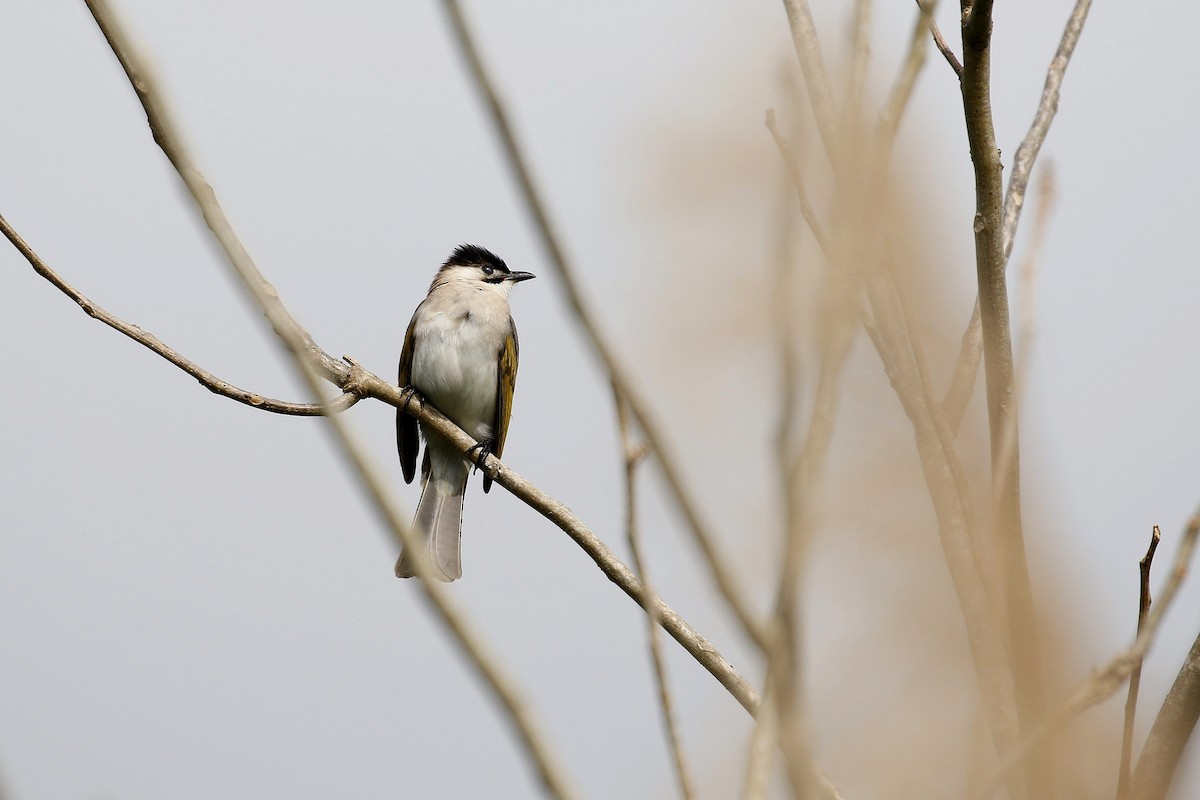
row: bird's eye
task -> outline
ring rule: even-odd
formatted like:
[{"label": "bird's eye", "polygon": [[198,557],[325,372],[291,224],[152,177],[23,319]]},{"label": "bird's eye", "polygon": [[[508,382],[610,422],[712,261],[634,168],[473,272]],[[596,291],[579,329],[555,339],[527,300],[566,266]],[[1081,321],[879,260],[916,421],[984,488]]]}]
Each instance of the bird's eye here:
[{"label": "bird's eye", "polygon": [[481,268],[485,275],[490,276],[494,273],[494,268],[488,265],[483,265]]}]

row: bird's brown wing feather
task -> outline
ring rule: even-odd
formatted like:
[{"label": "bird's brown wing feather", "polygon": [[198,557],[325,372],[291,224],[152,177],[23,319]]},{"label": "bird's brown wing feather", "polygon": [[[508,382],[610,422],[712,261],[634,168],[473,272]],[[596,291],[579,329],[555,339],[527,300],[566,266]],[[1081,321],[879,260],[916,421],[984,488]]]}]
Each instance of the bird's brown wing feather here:
[{"label": "bird's brown wing feather", "polygon": [[[418,424],[416,419],[397,407],[396,416],[396,424],[397,446],[405,482],[411,483],[415,475],[417,457],[419,446]],[[415,314],[406,333],[399,364],[398,384],[402,389],[410,385],[413,354],[414,331],[416,322]]]},{"label": "bird's brown wing feather", "polygon": [[[519,346],[515,324],[509,319],[510,331],[499,353],[497,373],[496,413],[493,425],[494,435],[491,452],[499,459],[502,455],[510,419],[518,364]],[[483,483],[484,492],[488,492],[492,484],[491,478],[485,475]]]}]

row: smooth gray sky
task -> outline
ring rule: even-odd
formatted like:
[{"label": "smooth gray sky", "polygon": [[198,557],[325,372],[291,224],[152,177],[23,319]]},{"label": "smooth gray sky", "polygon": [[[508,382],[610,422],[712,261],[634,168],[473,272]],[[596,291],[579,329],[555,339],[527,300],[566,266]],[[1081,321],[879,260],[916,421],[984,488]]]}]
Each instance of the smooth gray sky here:
[{"label": "smooth gray sky", "polygon": [[[396,547],[380,531],[317,421],[270,416],[213,396],[173,367],[88,318],[6,246],[0,248],[0,336],[7,343],[0,457],[0,780],[13,798],[528,797],[537,783],[488,698],[408,584],[391,576]],[[436,3],[122,0],[114,4],[152,62],[201,168],[260,267],[321,346],[391,378],[407,321],[438,263],[460,241],[478,242],[540,277],[513,295],[523,357],[505,462],[570,506],[624,557],[620,472],[610,398],[532,233]],[[736,567],[764,609],[774,574],[770,460],[774,375],[761,313],[778,177],[763,109],[786,106],[777,76],[792,53],[780,4],[521,3],[466,7],[594,308],[651,399]],[[1034,584],[1072,623],[1063,671],[1078,678],[1131,639],[1136,568],[1152,523],[1163,526],[1160,578],[1185,519],[1200,502],[1199,276],[1191,249],[1198,112],[1183,87],[1196,68],[1193,5],[1152,16],[1136,5],[1097,3],[1064,86],[1062,107],[1042,157],[1055,165],[1058,200],[1040,270],[1022,434]],[[273,397],[302,398],[266,328],[242,297],[147,129],[138,103],[81,1],[39,0],[0,10],[0,69],[7,123],[0,137],[0,211],[44,258],[89,297],[231,382]],[[672,796],[638,611],[562,533],[499,488],[485,497],[474,482],[467,495],[463,580],[452,589],[532,702],[572,777],[587,797]],[[858,562],[832,535],[818,540],[807,596],[818,751],[849,796],[878,796],[857,774],[875,733],[871,709],[839,680],[885,614],[893,564]],[[946,65],[932,53],[904,126],[897,158],[930,178],[920,202],[942,223],[939,255],[963,267],[945,288],[955,331],[967,320],[972,294],[970,170],[957,87]],[[1027,128],[1070,2],[998,3],[994,65],[996,124],[1006,164]],[[662,595],[757,684],[762,669],[711,596],[706,576],[648,469],[643,520],[650,565]],[[668,642],[688,749],[709,798],[730,796],[740,780],[749,719],[712,678]],[[1145,670],[1142,732],[1200,624],[1200,581],[1186,587]],[[418,493],[399,479],[389,408],[366,401],[348,416],[410,509]],[[890,75],[911,24],[913,3],[876,3],[876,82]],[[844,51],[850,3],[814,3],[828,55]],[[869,453],[874,428],[848,416],[838,433]],[[860,385],[880,385],[878,361],[861,347]],[[1178,796],[1200,792],[1200,761],[1192,755]],[[911,433],[900,416],[889,430],[911,459]],[[1110,702],[1089,724],[1116,726],[1119,702]],[[935,618],[954,602],[939,574]],[[953,42],[955,9],[946,2],[938,17]],[[879,692],[904,678],[884,669]]]}]

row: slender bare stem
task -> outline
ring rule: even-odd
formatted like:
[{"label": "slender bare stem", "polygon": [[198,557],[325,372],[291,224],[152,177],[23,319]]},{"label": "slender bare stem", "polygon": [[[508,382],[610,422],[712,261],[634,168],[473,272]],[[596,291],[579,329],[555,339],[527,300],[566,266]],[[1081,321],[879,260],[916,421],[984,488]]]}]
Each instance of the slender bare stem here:
[{"label": "slender bare stem", "polygon": [[878,166],[875,177],[882,181],[886,176],[886,168],[890,160],[892,147],[904,112],[909,104],[916,80],[925,62],[927,47],[927,35],[938,0],[931,0],[927,3],[918,3],[919,13],[910,37],[908,51],[900,72],[881,113],[876,136]]},{"label": "slender bare stem", "polygon": [[837,111],[814,22],[807,0],[784,0],[795,51],[801,67],[819,133],[832,163],[837,164]]},{"label": "slender bare stem", "polygon": [[[961,78],[963,68],[961,63],[950,46],[944,38],[935,20],[930,19],[930,31],[936,46],[955,73],[957,77]],[[915,0],[919,6],[923,6],[922,0]]]},{"label": "slender bare stem", "polygon": [[[319,348],[291,316],[242,247],[217,202],[214,192],[191,162],[169,116],[157,96],[151,76],[141,64],[125,34],[103,0],[86,0],[87,5],[122,65],[146,111],[154,137],[180,175],[234,269],[285,344],[295,367],[315,398],[322,398],[321,378],[348,370],[347,365],[339,363],[339,369],[322,368]],[[508,721],[534,767],[545,790],[556,799],[575,796],[531,710],[463,614],[450,600],[447,590],[427,573],[425,564],[419,562],[417,569],[424,597],[505,712]],[[355,470],[376,511],[406,546],[415,547],[417,541],[393,501],[382,477],[368,465],[362,448],[351,438],[340,415],[329,414],[329,421],[340,449]]]},{"label": "slender bare stem", "polygon": [[[1117,691],[1145,656],[1154,641],[1163,618],[1171,606],[1187,574],[1190,562],[1200,534],[1200,510],[1188,522],[1160,601],[1152,607],[1132,645],[1118,653],[1083,682],[1051,713],[1023,739],[1020,746],[1007,756],[985,785],[979,797],[989,797],[999,786],[1007,774],[1033,755],[1055,733],[1085,710],[1105,700]],[[1140,784],[1145,751],[1134,777],[1134,796],[1141,799]]]},{"label": "slender bare stem", "polygon": [[774,109],[767,109],[765,117],[765,123],[775,142],[787,169],[798,200],[802,214],[827,261],[832,262],[832,255],[829,242],[824,232],[823,226],[818,218],[806,192],[800,169],[798,156],[778,128]]},{"label": "slender bare stem", "polygon": [[[990,99],[991,0],[975,0],[963,25],[963,57],[962,94],[970,152],[975,171],[976,209],[974,224],[977,276],[981,315],[994,495],[997,499],[993,509],[994,529],[1001,548],[1003,581],[1019,719],[1022,727],[1030,730],[1041,714],[1042,699],[1040,641],[1026,557],[1021,513],[1019,441],[1011,327],[1003,245],[1002,180]],[[1036,792],[1051,780],[1051,771],[1040,758],[1031,763],[1027,776],[1028,789]],[[1005,438],[1012,435],[1014,444],[1006,451]]]},{"label": "slender bare stem", "polygon": [[524,152],[509,121],[507,112],[497,93],[456,0],[442,0],[451,22],[457,43],[468,66],[477,89],[485,102],[506,157],[548,256],[559,276],[568,304],[584,331],[588,342],[627,402],[647,445],[653,452],[679,511],[683,516],[716,586],[748,637],[760,648],[766,643],[762,627],[745,598],[744,590],[728,567],[730,561],[719,551],[716,537],[703,519],[664,436],[629,376],[586,305],[575,279],[575,274],[536,186]]},{"label": "slender bare stem", "polygon": [[1047,71],[1045,83],[1033,123],[1016,152],[1003,206],[1003,251],[1006,262],[1011,254],[1028,184],[1036,161],[1058,109],[1062,82],[1086,20],[1092,0],[1077,0],[1065,28],[1056,52]]},{"label": "slender bare stem", "polygon": [[[1130,676],[1127,698],[1124,713],[1123,735],[1116,796],[1118,800],[1125,800],[1130,796],[1132,743],[1143,659],[1139,659]],[[1161,538],[1160,526],[1154,525],[1152,531],[1151,539],[1146,553],[1139,563],[1139,599],[1137,621],[1137,631],[1139,635],[1142,630],[1152,602],[1150,587],[1150,578],[1153,559]]]},{"label": "slender bare stem", "polygon": [[353,394],[345,393],[327,403],[296,403],[273,399],[239,388],[222,380],[172,349],[152,334],[117,317],[95,303],[62,278],[28,245],[7,220],[0,216],[0,230],[26,259],[35,271],[78,304],[85,313],[142,345],[193,377],[203,386],[216,394],[257,409],[280,414],[300,416],[319,416],[328,412],[339,413],[353,406],[360,399]]},{"label": "slender bare stem", "polygon": [[[1019,335],[1014,371],[1014,402],[1019,402],[1024,395],[1035,333],[1034,314],[1035,286],[1039,264],[1047,233],[1055,199],[1054,173],[1051,164],[1045,164],[1038,185],[1038,209],[1028,247],[1022,260],[1019,276],[1021,298],[1019,322]],[[1009,462],[1015,455],[1017,446],[1016,417],[1011,415],[1001,438],[1001,448],[996,463],[1001,465],[998,471],[1003,478],[1009,474]],[[993,503],[999,505],[1006,487],[1001,480],[993,483]]]},{"label": "slender bare stem", "polygon": [[772,676],[768,673],[764,682],[763,701],[762,709],[756,720],[750,742],[747,765],[743,786],[742,796],[743,800],[765,800],[770,786],[771,771],[778,742],[778,728]]},{"label": "slender bare stem", "polygon": [[[1043,91],[1033,123],[1018,149],[1003,206],[1003,255],[1006,264],[1011,255],[1029,178],[1058,108],[1061,85],[1091,5],[1091,0],[1078,0],[1067,22],[1056,53],[1049,66]],[[982,330],[978,299],[970,320],[964,332],[955,373],[945,401],[953,427],[956,431],[973,390],[983,353]]]},{"label": "slender bare stem", "polygon": [[1166,797],[1186,746],[1200,719],[1200,635],[1198,635],[1185,658],[1177,676],[1161,706],[1145,743],[1133,776],[1131,795],[1138,800],[1162,800]]},{"label": "slender bare stem", "polygon": [[846,100],[842,110],[842,133],[859,129],[862,112],[864,90],[871,54],[870,42],[871,0],[855,0],[853,17],[851,50],[852,54],[846,93]]},{"label": "slender bare stem", "polygon": [[681,794],[684,800],[691,800],[695,794],[683,750],[672,698],[667,680],[665,660],[662,651],[656,607],[652,600],[654,593],[646,570],[641,548],[637,522],[637,466],[646,454],[646,448],[635,439],[623,397],[614,385],[614,396],[624,459],[624,476],[626,495],[625,522],[633,569],[640,578],[644,594],[642,604],[646,608],[649,625],[649,648],[666,737]]}]

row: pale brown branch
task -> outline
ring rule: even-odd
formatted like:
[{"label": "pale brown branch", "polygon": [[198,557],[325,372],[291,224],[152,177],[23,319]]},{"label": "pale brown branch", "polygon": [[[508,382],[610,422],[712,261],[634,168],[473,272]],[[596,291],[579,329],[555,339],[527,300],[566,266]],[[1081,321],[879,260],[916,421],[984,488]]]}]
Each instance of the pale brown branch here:
[{"label": "pale brown branch", "polygon": [[[963,68],[961,63],[943,36],[935,20],[931,18],[930,23],[930,31],[936,46],[955,73],[958,78],[961,79]],[[924,7],[922,0],[916,0],[918,5]]]},{"label": "pale brown branch", "polygon": [[[550,497],[493,456],[488,454],[479,468],[495,481],[565,532],[589,555],[605,575],[643,608],[646,594],[639,580],[584,523],[562,503]],[[707,640],[698,633],[659,597],[655,595],[653,602],[661,626],[724,686],[752,716],[758,713],[759,699],[752,687]],[[407,403],[408,412],[430,426],[464,453],[476,447],[476,441],[412,391],[395,386],[354,365],[354,372],[347,384],[347,390],[400,407]]]},{"label": "pale brown branch", "polygon": [[837,164],[837,112],[812,15],[807,0],[783,0],[788,19],[794,47],[807,87],[814,118],[823,143],[832,163]]},{"label": "pale brown branch", "polygon": [[842,111],[842,133],[857,129],[862,113],[864,89],[871,55],[870,41],[871,8],[872,0],[855,0],[852,27],[851,63],[845,101]]},{"label": "pale brown branch", "polygon": [[79,305],[86,314],[137,342],[194,378],[203,386],[216,394],[257,409],[279,414],[301,416],[318,416],[328,413],[339,413],[353,406],[359,399],[356,395],[345,393],[327,403],[296,403],[269,398],[237,387],[219,378],[183,356],[150,333],[115,316],[88,298],[60,276],[29,246],[4,217],[0,215],[0,230],[26,259],[36,272]]},{"label": "pale brown branch", "polygon": [[1003,206],[1003,249],[1005,261],[1010,257],[1028,184],[1033,168],[1057,111],[1061,92],[1061,85],[1090,9],[1091,0],[1078,0],[1067,22],[1057,50],[1048,69],[1042,95],[1032,125],[1016,152]]},{"label": "pale brown branch", "polygon": [[[87,5],[138,94],[157,142],[183,180],[233,268],[286,345],[298,372],[316,398],[321,398],[321,378],[349,378],[350,367],[342,362],[332,363],[294,319],[255,266],[226,219],[210,186],[192,163],[168,113],[156,95],[151,77],[139,62],[130,43],[103,0],[86,0]],[[427,566],[418,559],[417,568],[424,597],[506,713],[506,717],[537,772],[545,790],[556,799],[575,796],[529,708],[462,613],[450,600],[448,591],[427,573]],[[340,414],[328,418],[342,453],[352,464],[376,510],[406,546],[415,548],[417,541],[392,500],[383,478],[367,464],[362,448],[350,437]]]},{"label": "pale brown branch", "polygon": [[692,800],[695,794],[683,750],[672,698],[667,680],[665,660],[662,653],[659,624],[655,604],[651,601],[655,594],[650,583],[641,549],[637,520],[637,466],[646,454],[646,448],[635,439],[624,400],[614,384],[614,397],[624,460],[624,476],[626,496],[625,523],[633,570],[641,579],[643,591],[642,606],[646,608],[649,627],[648,643],[667,742],[682,798]]},{"label": "pale brown branch", "polygon": [[829,242],[824,232],[823,227],[808,197],[800,171],[799,159],[787,140],[779,131],[774,109],[767,109],[765,116],[765,124],[771,134],[782,157],[798,199],[801,212],[822,252],[828,261],[832,264],[832,253]]},{"label": "pale brown branch", "polygon": [[1176,678],[1161,706],[1142,750],[1132,781],[1132,796],[1138,800],[1162,800],[1166,797],[1186,746],[1200,720],[1200,635],[1198,635],[1184,659]]},{"label": "pale brown branch", "polygon": [[910,37],[909,47],[899,75],[891,91],[880,116],[876,142],[880,152],[877,167],[877,181],[884,177],[890,159],[892,146],[904,112],[910,102],[916,79],[924,65],[926,54],[926,32],[930,26],[938,0],[931,0],[927,3],[918,3],[919,13]]},{"label": "pale brown branch", "polygon": [[[963,63],[962,90],[964,114],[975,179],[976,209],[974,220],[976,270],[981,316],[992,472],[994,531],[1001,547],[1004,596],[1020,727],[1030,730],[1042,714],[1042,668],[1037,618],[1026,555],[1021,509],[1020,458],[1012,336],[1007,281],[1002,242],[1002,170],[992,114],[990,73],[991,61],[992,0],[975,0],[963,25]],[[1036,794],[1053,779],[1045,759],[1038,758],[1028,766],[1027,788]],[[1005,447],[1006,438],[1011,437],[1012,447]]]},{"label": "pale brown branch", "polygon": [[[1035,161],[1046,138],[1058,107],[1061,85],[1091,5],[1091,0],[1078,0],[1068,20],[1055,55],[1048,70],[1041,99],[1033,122],[1017,151],[1003,204],[1002,239],[1003,259],[1006,264],[1011,255],[1027,187]],[[971,317],[964,332],[953,380],[945,401],[953,429],[957,430],[975,384],[979,365],[983,355],[982,329],[978,298]],[[961,80],[961,67],[958,71]]]},{"label": "pale brown branch", "polygon": [[[1034,314],[1035,286],[1038,268],[1047,233],[1056,195],[1052,165],[1048,164],[1042,169],[1038,187],[1038,209],[1028,247],[1023,258],[1019,274],[1021,298],[1019,324],[1019,336],[1014,371],[1014,402],[1019,402],[1024,395],[1035,331]],[[993,503],[1000,504],[1006,488],[1004,481],[1010,476],[1009,463],[1015,456],[1017,445],[1016,418],[1013,414],[1008,419],[1001,441],[1001,449],[996,462],[1001,467],[997,470],[1002,479],[994,483]]]},{"label": "pale brown branch", "polygon": [[[1020,746],[1006,757],[991,778],[985,782],[981,797],[989,797],[1002,782],[1007,774],[1039,750],[1048,739],[1065,725],[1087,709],[1105,700],[1117,691],[1145,656],[1155,639],[1162,620],[1176,596],[1187,574],[1190,562],[1200,534],[1200,510],[1188,522],[1160,601],[1152,607],[1132,645],[1120,652],[1083,682],[1021,742]],[[1135,774],[1135,793],[1141,777]],[[1142,766],[1139,762],[1138,773]]]},{"label": "pale brown branch", "polygon": [[206,223],[256,301],[262,306],[277,335],[286,341],[289,335],[294,336],[306,354],[306,362],[332,383],[339,383],[347,374],[346,365],[320,349],[305,330],[299,326],[279,300],[276,290],[261,274],[236,234],[216,199],[212,188],[192,162],[184,149],[183,140],[174,129],[166,106],[156,92],[152,76],[141,64],[130,42],[118,28],[105,0],[85,0],[103,35],[119,61],[144,110],[153,137],[180,177],[197,204]]},{"label": "pale brown branch", "polygon": [[682,515],[718,590],[748,637],[761,649],[766,638],[744,595],[744,590],[728,567],[730,561],[718,550],[717,539],[703,519],[664,436],[638,393],[634,383],[585,304],[574,277],[575,271],[568,260],[533,177],[523,150],[509,121],[507,112],[496,91],[459,6],[455,0],[442,0],[451,22],[456,40],[477,89],[485,102],[506,158],[547,254],[559,277],[568,304],[585,333],[587,341],[624,398],[657,462],[677,507]]},{"label": "pale brown branch", "polygon": [[[1118,800],[1126,800],[1130,795],[1132,745],[1141,674],[1144,659],[1139,659],[1130,676],[1127,698],[1124,713],[1123,735],[1116,796]],[[1139,563],[1139,599],[1136,631],[1140,634],[1144,626],[1151,604],[1150,578],[1153,559],[1161,538],[1159,526],[1155,525],[1152,529],[1151,539],[1146,553]]]},{"label": "pale brown branch", "polygon": [[983,352],[982,331],[978,298],[976,298],[971,317],[963,333],[952,380],[942,403],[949,427],[956,437],[975,387]]}]

